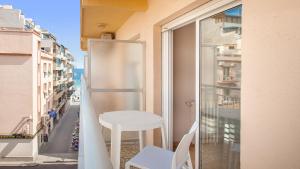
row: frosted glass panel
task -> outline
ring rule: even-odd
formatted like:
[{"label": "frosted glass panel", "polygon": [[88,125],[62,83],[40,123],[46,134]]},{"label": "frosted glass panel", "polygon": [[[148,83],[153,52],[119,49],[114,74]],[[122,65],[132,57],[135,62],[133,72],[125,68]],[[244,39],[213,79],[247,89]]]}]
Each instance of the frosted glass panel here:
[{"label": "frosted glass panel", "polygon": [[[89,82],[92,93],[91,95],[93,104],[98,115],[106,112],[128,110],[144,110],[144,95],[143,91],[144,67],[144,47],[143,43],[139,42],[111,40],[89,40],[89,64],[87,65],[88,69]],[[122,139],[127,139],[136,138],[136,134],[128,133],[122,133]],[[106,129],[103,129],[103,135],[106,141],[110,141],[110,130]]]},{"label": "frosted glass panel", "polygon": [[98,114],[100,114],[104,112],[112,111],[127,110],[140,110],[141,108],[142,98],[142,94],[137,92],[96,92],[92,93],[92,99],[95,109]]},{"label": "frosted glass panel", "polygon": [[131,43],[120,41],[111,41],[91,40],[89,46],[90,55],[91,59],[91,87],[101,89],[141,89],[143,80],[143,43]]}]

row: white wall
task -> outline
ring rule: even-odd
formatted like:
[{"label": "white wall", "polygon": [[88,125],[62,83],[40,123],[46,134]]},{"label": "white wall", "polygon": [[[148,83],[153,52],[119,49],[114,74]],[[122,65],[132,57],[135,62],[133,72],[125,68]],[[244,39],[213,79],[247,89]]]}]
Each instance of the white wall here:
[{"label": "white wall", "polygon": [[[32,129],[32,134],[35,135],[35,134],[38,130],[37,125],[40,120],[39,118],[38,111],[38,100],[37,102],[38,96],[37,98],[38,92],[38,59],[40,56],[40,52],[39,45],[40,37],[34,34],[33,33],[31,42],[32,44],[32,88],[32,97],[29,99],[32,99],[32,116],[33,120],[32,125],[33,131]],[[37,157],[38,153],[38,145],[37,134],[32,140],[32,157],[35,159]]]},{"label": "white wall", "polygon": [[33,149],[33,143],[31,139],[1,139],[0,142],[0,157],[32,157]]}]

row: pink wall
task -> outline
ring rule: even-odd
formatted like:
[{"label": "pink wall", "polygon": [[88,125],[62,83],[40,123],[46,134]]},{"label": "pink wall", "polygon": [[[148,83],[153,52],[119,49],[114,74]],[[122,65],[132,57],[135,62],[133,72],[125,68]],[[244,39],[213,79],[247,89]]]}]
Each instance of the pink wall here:
[{"label": "pink wall", "polygon": [[0,86],[0,106],[1,110],[0,115],[0,134],[9,134],[20,121],[24,117],[29,117],[32,113],[32,67],[32,56],[14,56],[0,55],[0,77],[1,81]]},{"label": "pink wall", "polygon": [[13,31],[0,31],[0,52],[3,53],[14,53],[31,54],[32,52],[32,34],[31,32]]},{"label": "pink wall", "polygon": [[[0,134],[10,134],[17,125],[19,123],[20,123],[23,117],[28,117],[32,116],[33,106],[33,92],[32,88],[33,82],[33,75],[32,56],[28,55],[32,52],[32,33],[14,32],[0,31],[0,77],[1,81],[0,86],[0,107],[2,111],[0,113]],[[20,54],[27,54],[25,55],[18,55]],[[6,53],[12,53],[9,55]]]},{"label": "pink wall", "polygon": [[300,1],[296,0],[280,0],[272,1],[253,0],[249,1],[243,1],[243,16],[242,21],[243,25],[242,52],[242,103],[241,111],[242,115],[241,124],[241,169],[300,169],[300,164],[300,81],[300,50],[299,46],[300,42],[300,24],[299,20],[300,16]]},{"label": "pink wall", "polygon": [[[30,118],[32,119],[30,123],[26,123],[21,129],[27,129],[32,134],[36,133],[37,128],[36,128],[38,120],[37,117],[37,93],[38,77],[37,66],[40,53],[38,49],[38,42],[40,41],[40,37],[33,32],[15,31],[0,31],[0,77],[1,81],[0,86],[0,107],[2,111],[0,113],[0,134],[12,134],[23,130],[13,130],[21,123],[23,118]],[[4,149],[9,144],[19,143],[10,151],[0,154],[0,156],[10,157],[23,156],[36,158],[37,153],[37,136],[33,140],[3,140],[0,144],[0,149]]]}]

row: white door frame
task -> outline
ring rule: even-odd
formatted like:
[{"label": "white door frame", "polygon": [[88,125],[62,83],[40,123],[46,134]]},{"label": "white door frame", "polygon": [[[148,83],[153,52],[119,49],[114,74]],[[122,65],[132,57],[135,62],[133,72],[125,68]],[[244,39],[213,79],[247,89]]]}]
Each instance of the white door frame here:
[{"label": "white door frame", "polygon": [[172,149],[173,145],[173,113],[169,113],[174,111],[173,110],[173,80],[173,51],[173,31],[167,31],[162,33],[162,39],[163,43],[162,44],[162,70],[162,91],[163,89],[162,96],[162,103],[163,117],[166,130],[166,135],[167,145],[168,149]]},{"label": "white door frame", "polygon": [[[196,86],[195,90],[196,94],[195,96],[196,120],[200,123],[201,112],[200,101],[200,83],[201,79],[200,68],[200,63],[201,59],[200,52],[200,21],[204,19],[226,10],[242,4],[241,0],[213,0],[189,12],[162,26],[162,114],[165,121],[166,129],[167,143],[167,147],[172,150],[173,146],[173,52],[173,31],[190,23],[195,22],[196,24],[196,60],[196,74]],[[199,161],[200,153],[200,134],[200,129],[196,132],[195,151],[195,168],[198,169],[200,168],[200,159]]]}]

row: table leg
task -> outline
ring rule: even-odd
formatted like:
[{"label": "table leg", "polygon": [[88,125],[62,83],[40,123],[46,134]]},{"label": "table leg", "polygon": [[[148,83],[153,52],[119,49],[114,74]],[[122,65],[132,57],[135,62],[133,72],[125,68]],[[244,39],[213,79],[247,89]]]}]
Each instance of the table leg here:
[{"label": "table leg", "polygon": [[120,167],[120,160],[121,144],[121,132],[120,128],[116,126],[117,127],[112,127],[111,136],[111,159],[113,166],[114,169],[119,169]]},{"label": "table leg", "polygon": [[161,125],[161,130],[162,142],[162,146],[165,150],[167,146],[166,145],[166,141],[165,130],[163,122]]},{"label": "table leg", "polygon": [[139,131],[139,141],[140,151],[143,149],[144,145],[143,135],[143,131]]}]

